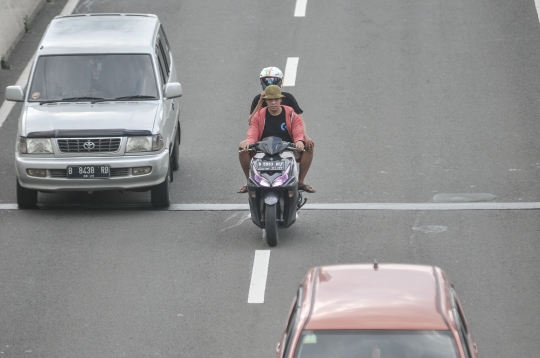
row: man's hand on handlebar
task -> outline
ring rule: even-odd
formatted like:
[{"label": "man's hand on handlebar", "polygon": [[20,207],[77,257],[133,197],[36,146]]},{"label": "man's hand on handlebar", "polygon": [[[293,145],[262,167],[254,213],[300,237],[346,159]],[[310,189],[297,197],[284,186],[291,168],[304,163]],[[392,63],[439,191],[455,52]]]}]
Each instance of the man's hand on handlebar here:
[{"label": "man's hand on handlebar", "polygon": [[249,147],[249,144],[247,140],[243,140],[245,141],[240,142],[239,147],[239,151],[242,152],[248,151]]},{"label": "man's hand on handlebar", "polygon": [[299,152],[303,152],[304,150],[304,142],[300,141],[299,141],[295,143],[296,149]]}]

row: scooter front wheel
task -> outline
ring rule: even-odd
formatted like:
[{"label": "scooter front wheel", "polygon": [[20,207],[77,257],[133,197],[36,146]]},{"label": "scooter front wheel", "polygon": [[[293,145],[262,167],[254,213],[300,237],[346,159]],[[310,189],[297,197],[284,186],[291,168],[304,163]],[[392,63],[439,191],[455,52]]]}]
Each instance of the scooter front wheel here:
[{"label": "scooter front wheel", "polygon": [[271,205],[265,204],[265,220],[266,238],[267,244],[271,247],[276,246],[278,241],[278,225],[276,219],[277,209],[277,205]]}]

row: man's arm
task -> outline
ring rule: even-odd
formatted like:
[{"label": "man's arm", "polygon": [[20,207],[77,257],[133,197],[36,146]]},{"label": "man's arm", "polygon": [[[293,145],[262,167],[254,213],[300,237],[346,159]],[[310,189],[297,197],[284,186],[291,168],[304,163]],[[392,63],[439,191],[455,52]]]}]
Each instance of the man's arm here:
[{"label": "man's arm", "polygon": [[302,123],[303,127],[303,131],[304,137],[307,135],[307,131],[306,127],[305,122],[302,115],[300,114],[298,114],[299,117]]},{"label": "man's arm", "polygon": [[[264,102],[263,95],[264,97],[264,90],[259,97],[259,99],[256,106],[254,108],[248,119],[248,125],[252,124],[251,123],[251,121],[255,113],[256,113],[261,109]],[[252,104],[255,102],[255,97],[254,100]]]},{"label": "man's arm", "polygon": [[299,106],[297,101],[295,97],[290,93],[285,93],[287,102],[285,104],[293,108],[296,114],[297,113],[298,114],[302,122],[303,126],[303,131],[305,146],[307,150],[313,149],[314,145],[314,143],[307,133],[305,122],[302,115],[303,111]]},{"label": "man's arm", "polygon": [[304,140],[306,149],[313,149],[314,145],[314,143],[312,139],[308,136],[306,127],[305,122],[302,115],[301,114],[297,114],[300,119],[302,123]]},{"label": "man's arm", "polygon": [[305,140],[303,130],[303,123],[300,116],[294,112],[292,112],[292,117],[291,121],[292,127],[292,138],[295,143],[299,141],[305,142]]},{"label": "man's arm", "polygon": [[247,132],[247,137],[244,141],[240,142],[239,147],[242,151],[247,151],[249,147],[250,144],[253,144],[257,142],[257,140],[259,133],[259,121],[257,116],[257,112],[254,112],[252,117],[254,117],[252,121],[251,120],[250,125]]},{"label": "man's arm", "polygon": [[250,144],[252,144],[256,143],[259,139],[259,131],[260,133],[259,126],[261,121],[260,118],[261,114],[260,111],[256,111],[258,112],[254,112],[254,114],[247,133],[247,137],[246,141]]}]

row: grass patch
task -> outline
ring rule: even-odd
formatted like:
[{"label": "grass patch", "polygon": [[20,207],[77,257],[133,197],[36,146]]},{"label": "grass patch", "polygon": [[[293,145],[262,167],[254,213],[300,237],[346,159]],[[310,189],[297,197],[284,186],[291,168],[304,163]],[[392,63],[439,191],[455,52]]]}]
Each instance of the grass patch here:
[{"label": "grass patch", "polygon": [[6,60],[4,56],[2,56],[0,60],[0,65],[1,69],[10,69],[10,65],[8,61]]},{"label": "grass patch", "polygon": [[29,21],[29,18],[27,14],[24,18],[24,25],[25,31],[26,33],[30,32],[31,28]]}]

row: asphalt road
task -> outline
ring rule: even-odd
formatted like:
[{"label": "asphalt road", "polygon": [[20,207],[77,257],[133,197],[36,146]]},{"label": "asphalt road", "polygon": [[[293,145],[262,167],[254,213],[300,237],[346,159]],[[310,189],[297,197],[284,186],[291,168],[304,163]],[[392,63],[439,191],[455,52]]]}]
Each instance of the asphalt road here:
[{"label": "asphalt road", "polygon": [[[431,203],[436,195],[461,193],[494,195],[496,202],[540,202],[539,80],[540,27],[533,0],[428,1],[424,0],[308,1],[305,18],[294,17],[294,1],[257,2],[244,0],[214,1],[81,0],[75,12],[137,12],[157,14],[164,24],[175,57],[184,92],[181,111],[182,129],[181,166],[173,184],[173,203],[246,203],[246,197],[234,193],[243,182],[235,148],[245,135],[251,99],[259,92],[258,72],[270,64],[284,69],[287,57],[300,57],[295,87],[284,88],[298,99],[316,146],[315,159],[307,179],[317,190],[308,203]],[[110,204],[147,204],[149,193],[40,194],[40,202],[62,205],[84,202],[103,207],[91,210],[0,210],[0,353],[4,357],[272,357],[297,285],[310,266],[371,261],[428,264],[443,268],[455,284],[482,357],[537,357],[540,346],[536,333],[540,328],[540,269],[535,260],[540,251],[539,212],[534,210],[426,211],[304,211],[294,226],[281,232],[280,244],[271,250],[264,304],[247,304],[254,250],[269,250],[245,212],[172,212],[110,209]],[[13,149],[20,106],[16,106],[0,130],[0,204],[15,203]],[[12,55],[13,70],[0,72],[1,88],[14,82],[34,50],[54,6],[60,10],[64,1],[54,1],[36,21],[36,26]]]}]

